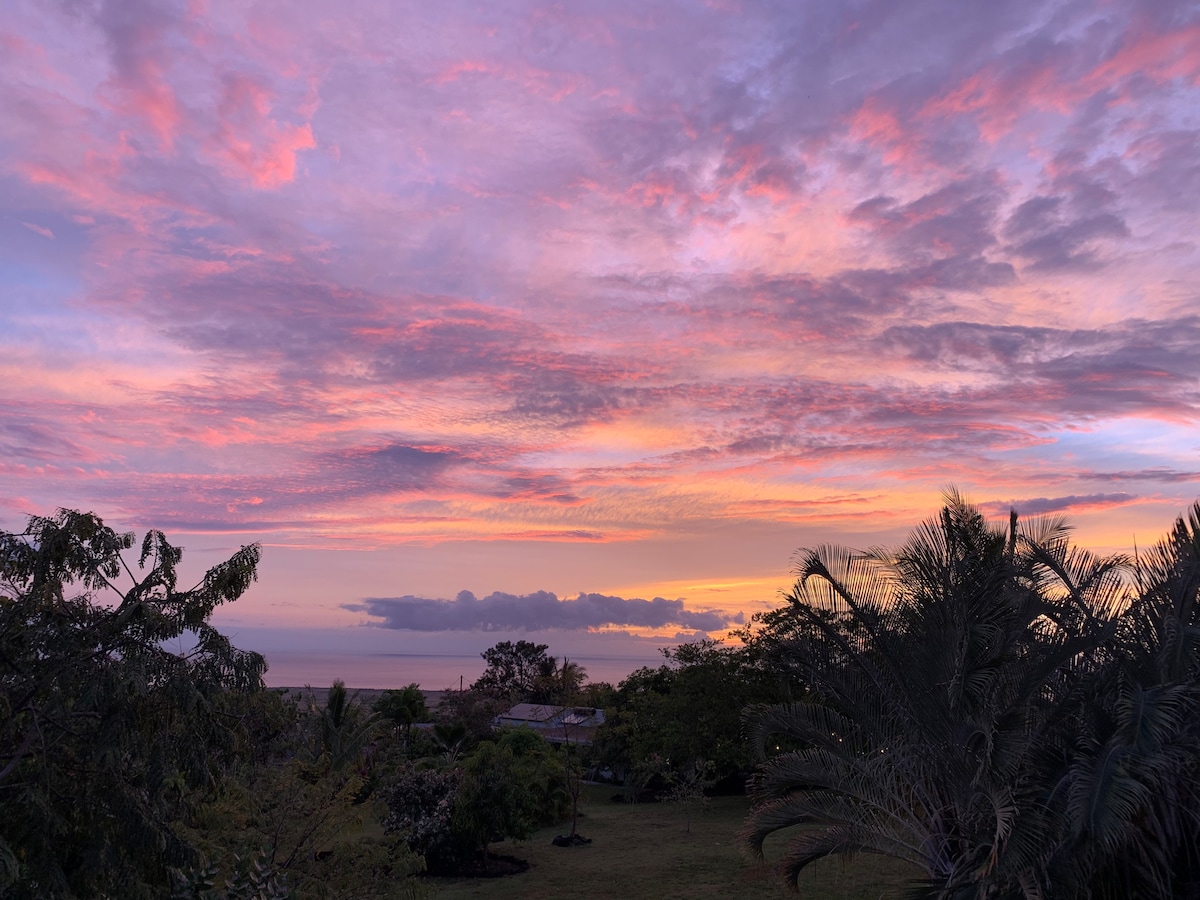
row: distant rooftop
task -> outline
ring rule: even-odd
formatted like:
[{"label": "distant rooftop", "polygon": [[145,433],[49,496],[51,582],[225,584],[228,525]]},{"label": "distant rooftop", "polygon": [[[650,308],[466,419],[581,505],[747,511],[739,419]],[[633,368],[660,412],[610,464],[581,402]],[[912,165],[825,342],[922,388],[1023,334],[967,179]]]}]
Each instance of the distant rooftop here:
[{"label": "distant rooftop", "polygon": [[494,727],[527,727],[543,735],[548,741],[559,743],[564,741],[590,743],[594,736],[596,728],[605,721],[604,710],[587,707],[569,707],[523,703],[516,705],[493,720]]}]

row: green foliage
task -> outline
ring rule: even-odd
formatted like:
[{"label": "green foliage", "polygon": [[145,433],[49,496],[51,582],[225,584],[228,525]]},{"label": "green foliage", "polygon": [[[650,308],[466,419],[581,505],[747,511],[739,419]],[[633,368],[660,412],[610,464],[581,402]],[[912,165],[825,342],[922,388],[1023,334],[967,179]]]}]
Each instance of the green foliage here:
[{"label": "green foliage", "polygon": [[519,770],[512,748],[485,740],[465,763],[463,778],[454,801],[453,827],[467,846],[482,851],[486,857],[488,843],[508,837],[526,838],[538,824],[537,792],[534,784],[523,777],[526,773]]},{"label": "green foliage", "polygon": [[219,885],[219,866],[213,865],[192,868],[176,877],[176,887],[171,896],[171,900],[289,900],[291,895],[288,889],[286,877],[278,873],[271,864],[267,851],[263,850],[252,856],[244,858],[235,856],[233,873]]},{"label": "green foliage", "polygon": [[569,809],[571,798],[567,776],[568,766],[574,771],[575,763],[572,748],[554,746],[526,728],[513,728],[499,733],[496,743],[503,751],[512,753],[512,776],[523,785],[528,796],[525,802],[534,826],[553,824],[563,819]]},{"label": "green foliage", "polygon": [[1088,702],[1075,724],[1075,742],[1057,787],[1058,823],[1067,835],[1056,858],[1066,884],[1083,888],[1098,900],[1132,897],[1200,897],[1200,834],[1195,813],[1200,807],[1200,506],[1199,502],[1175,522],[1167,537],[1134,562],[1134,595],[1119,619],[1102,666],[1097,667],[1088,686]]},{"label": "green foliage", "polygon": [[271,745],[272,755],[247,761],[228,774],[207,802],[198,807],[189,821],[188,837],[220,877],[235,875],[240,863],[264,848],[270,869],[286,877],[293,898],[383,897],[411,897],[415,884],[407,877],[420,869],[420,861],[394,840],[382,840],[363,834],[366,823],[381,813],[365,798],[368,773],[362,764],[333,767],[330,754],[314,741],[324,726],[322,707],[316,712],[294,718],[292,731],[281,733]]},{"label": "green foliage", "polygon": [[[237,650],[207,622],[216,606],[238,599],[254,579],[260,549],[252,544],[210,570],[190,590],[177,587],[177,568],[183,552],[155,530],[143,539],[135,573],[123,555],[135,546],[133,534],[117,534],[94,515],[61,509],[54,517],[31,517],[22,534],[0,533],[0,809],[0,876],[9,882],[6,896],[39,898],[78,895],[160,896],[166,889],[171,868],[191,863],[195,854],[172,825],[186,812],[197,790],[214,783],[239,748],[239,721],[229,716],[229,693],[261,690],[262,656]],[[188,653],[171,652],[185,634],[195,640]]]},{"label": "green foliage", "polygon": [[465,751],[490,738],[495,717],[508,710],[512,704],[507,697],[497,697],[474,688],[463,691],[448,691],[444,694],[436,712],[437,725],[460,726],[466,731],[458,750]]},{"label": "green foliage", "polygon": [[424,694],[416,683],[412,683],[399,690],[384,691],[374,705],[374,711],[398,726],[403,726],[431,720]]},{"label": "green foliage", "polygon": [[312,878],[318,878],[317,889],[305,895],[336,900],[351,898],[355,900],[409,900],[428,896],[429,892],[415,876],[425,869],[420,857],[412,853],[398,840],[360,831],[346,835],[318,854],[311,864]]},{"label": "green foliage", "polygon": [[434,742],[443,753],[447,763],[453,763],[461,753],[468,736],[466,726],[460,723],[437,723],[434,727],[433,732]]},{"label": "green foliage", "polygon": [[1193,817],[1199,807],[1200,707],[1197,594],[1200,585],[1200,505],[1137,568],[1133,596],[1121,576],[1125,559],[1099,558],[1069,545],[1065,524],[1052,519],[1021,529],[1014,513],[1006,529],[991,529],[975,509],[952,494],[939,517],[921,527],[900,550],[859,553],[826,547],[804,553],[786,612],[770,623],[774,651],[812,693],[793,702],[761,709],[754,718],[756,741],[763,749],[788,744],[764,761],[754,789],[756,805],[747,823],[747,841],[757,853],[768,835],[793,825],[813,825],[792,839],[783,866],[790,879],[828,854],[879,853],[911,861],[925,871],[923,897],[1193,897],[1200,888],[1200,841]]},{"label": "green foliage", "polygon": [[381,789],[380,795],[389,810],[384,822],[386,834],[400,834],[411,851],[422,856],[429,872],[453,871],[470,851],[464,839],[453,827],[454,806],[463,771],[456,769],[443,770],[419,769],[410,764],[402,767],[391,782]]},{"label": "green foliage", "polygon": [[711,763],[714,780],[733,777],[749,770],[753,763],[752,749],[742,734],[742,712],[750,704],[768,702],[778,697],[775,679],[764,675],[754,646],[725,647],[711,640],[663,651],[669,663],[656,668],[643,667],[624,680],[613,696],[604,723],[597,732],[594,758],[624,780],[632,800],[648,789],[653,795],[663,788],[664,780],[689,771],[701,760]]},{"label": "green foliage", "polygon": [[385,691],[376,702],[373,708],[376,715],[385,723],[391,727],[396,735],[403,741],[406,754],[410,754],[413,749],[413,724],[430,722],[432,717],[425,700],[425,696],[416,683],[411,683],[401,690]]},{"label": "green foliage", "polygon": [[324,707],[318,707],[314,704],[317,720],[316,735],[320,754],[328,766],[337,772],[359,761],[368,742],[378,731],[382,718],[378,713],[366,715],[356,701],[357,695],[350,695],[342,679],[336,679],[328,690]]},{"label": "green foliage", "polygon": [[[262,689],[263,658],[234,648],[207,622],[216,605],[236,599],[254,579],[258,547],[246,547],[184,591],[176,584],[181,552],[152,530],[142,543],[136,571],[122,555],[134,547],[133,536],[115,533],[94,516],[65,510],[50,518],[33,517],[23,534],[0,534],[0,809],[0,894],[13,900],[78,897],[163,898],[174,886],[178,896],[224,898],[409,896],[417,860],[401,847],[365,839],[345,848],[338,839],[360,825],[364,784],[362,758],[370,724],[341,689],[316,716],[301,719],[280,694]],[[195,646],[183,654],[167,649],[190,642]]]},{"label": "green foliage", "polygon": [[394,779],[379,792],[388,809],[384,830],[401,835],[411,850],[422,855],[430,872],[447,873],[459,870],[477,856],[486,857],[488,844],[507,837],[526,837],[536,828],[563,818],[570,802],[559,752],[539,736],[525,729],[514,729],[482,743],[463,762],[461,768],[439,770],[402,765]]},{"label": "green foliage", "polygon": [[615,705],[616,699],[616,690],[610,682],[588,682],[581,687],[577,704],[588,708],[604,710]]},{"label": "green foliage", "polygon": [[556,682],[557,664],[555,658],[547,654],[548,645],[521,640],[515,643],[508,641],[498,643],[481,654],[487,664],[486,669],[472,686],[472,690],[513,702],[522,701],[538,703],[551,703],[557,694],[559,686]]}]

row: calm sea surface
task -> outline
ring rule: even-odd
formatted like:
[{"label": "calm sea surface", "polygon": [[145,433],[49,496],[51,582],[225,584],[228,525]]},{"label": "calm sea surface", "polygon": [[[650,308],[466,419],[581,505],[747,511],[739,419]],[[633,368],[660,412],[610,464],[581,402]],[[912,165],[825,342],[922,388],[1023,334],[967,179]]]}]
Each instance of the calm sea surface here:
[{"label": "calm sea surface", "polygon": [[[478,678],[486,665],[479,655],[428,655],[403,653],[347,654],[328,654],[277,651],[265,653],[270,666],[264,679],[269,687],[327,686],[339,678],[352,688],[398,688],[414,682],[426,690],[457,689],[461,683],[468,685]],[[616,684],[637,668],[660,665],[662,656],[630,657],[574,657],[570,658],[584,667],[589,681],[606,681]]]}]

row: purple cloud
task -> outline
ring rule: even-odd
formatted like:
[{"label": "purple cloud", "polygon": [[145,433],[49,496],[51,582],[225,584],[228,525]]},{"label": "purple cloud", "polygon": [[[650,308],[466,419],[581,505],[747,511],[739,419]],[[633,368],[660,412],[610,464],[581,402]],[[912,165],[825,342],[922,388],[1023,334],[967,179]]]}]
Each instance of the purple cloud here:
[{"label": "purple cloud", "polygon": [[985,502],[980,504],[981,509],[993,515],[1001,515],[1013,510],[1026,517],[1066,511],[1074,509],[1101,509],[1124,505],[1137,501],[1137,496],[1121,492],[1084,495],[1074,495],[1050,498],[1043,497],[1018,500]]},{"label": "purple cloud", "polygon": [[343,604],[344,609],[364,613],[378,621],[374,623],[383,628],[424,632],[435,631],[584,630],[611,627],[659,628],[677,626],[703,632],[719,631],[744,621],[742,613],[729,614],[713,610],[687,610],[682,600],[625,598],[594,593],[581,593],[575,597],[559,599],[555,593],[542,591],[520,596],[496,591],[480,599],[468,591],[461,591],[453,601],[408,596],[389,598],[366,598],[360,603]]}]

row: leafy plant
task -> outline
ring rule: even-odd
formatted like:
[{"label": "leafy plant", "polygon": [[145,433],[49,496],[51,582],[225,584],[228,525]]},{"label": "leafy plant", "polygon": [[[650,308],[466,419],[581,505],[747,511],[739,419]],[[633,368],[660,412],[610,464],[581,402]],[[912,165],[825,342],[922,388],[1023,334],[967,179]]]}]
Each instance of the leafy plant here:
[{"label": "leafy plant", "polygon": [[412,735],[413,725],[430,721],[432,717],[425,700],[425,696],[416,683],[411,683],[402,689],[384,692],[376,702],[373,708],[375,713],[396,732],[403,742],[406,754],[412,750]]},{"label": "leafy plant", "polygon": [[366,716],[356,702],[357,695],[351,695],[342,679],[335,679],[328,691],[323,707],[312,703],[317,725],[315,729],[319,751],[324,761],[335,771],[340,771],[359,760],[365,747],[378,730],[383,718],[378,712]]},{"label": "leafy plant", "polygon": [[427,868],[434,872],[452,870],[469,850],[462,837],[454,828],[454,806],[463,774],[459,769],[438,771],[406,765],[398,771],[393,781],[381,790],[381,797],[389,811],[384,821],[385,832],[399,833],[411,851],[424,857]]},{"label": "leafy plant", "polygon": [[484,741],[456,768],[439,770],[419,768],[409,763],[401,767],[393,781],[382,788],[379,795],[390,810],[384,822],[386,832],[400,835],[412,851],[423,855],[430,872],[449,873],[459,870],[477,858],[486,865],[489,844],[506,837],[527,837],[535,828],[558,820],[566,814],[570,801],[558,752],[539,736],[526,729],[514,729],[500,735],[496,741]]},{"label": "leafy plant", "polygon": [[678,772],[672,771],[667,772],[667,788],[658,796],[661,801],[673,804],[684,812],[687,833],[691,832],[692,819],[698,811],[702,811],[707,806],[706,790],[713,785],[715,768],[710,760],[696,760],[690,767]]},{"label": "leafy plant", "polygon": [[266,850],[261,850],[256,854],[246,857],[235,856],[235,867],[232,875],[219,885],[219,867],[213,864],[191,868],[177,875],[175,888],[171,895],[171,900],[289,900],[291,895],[288,889],[286,876],[279,873],[270,862],[270,853]]}]

